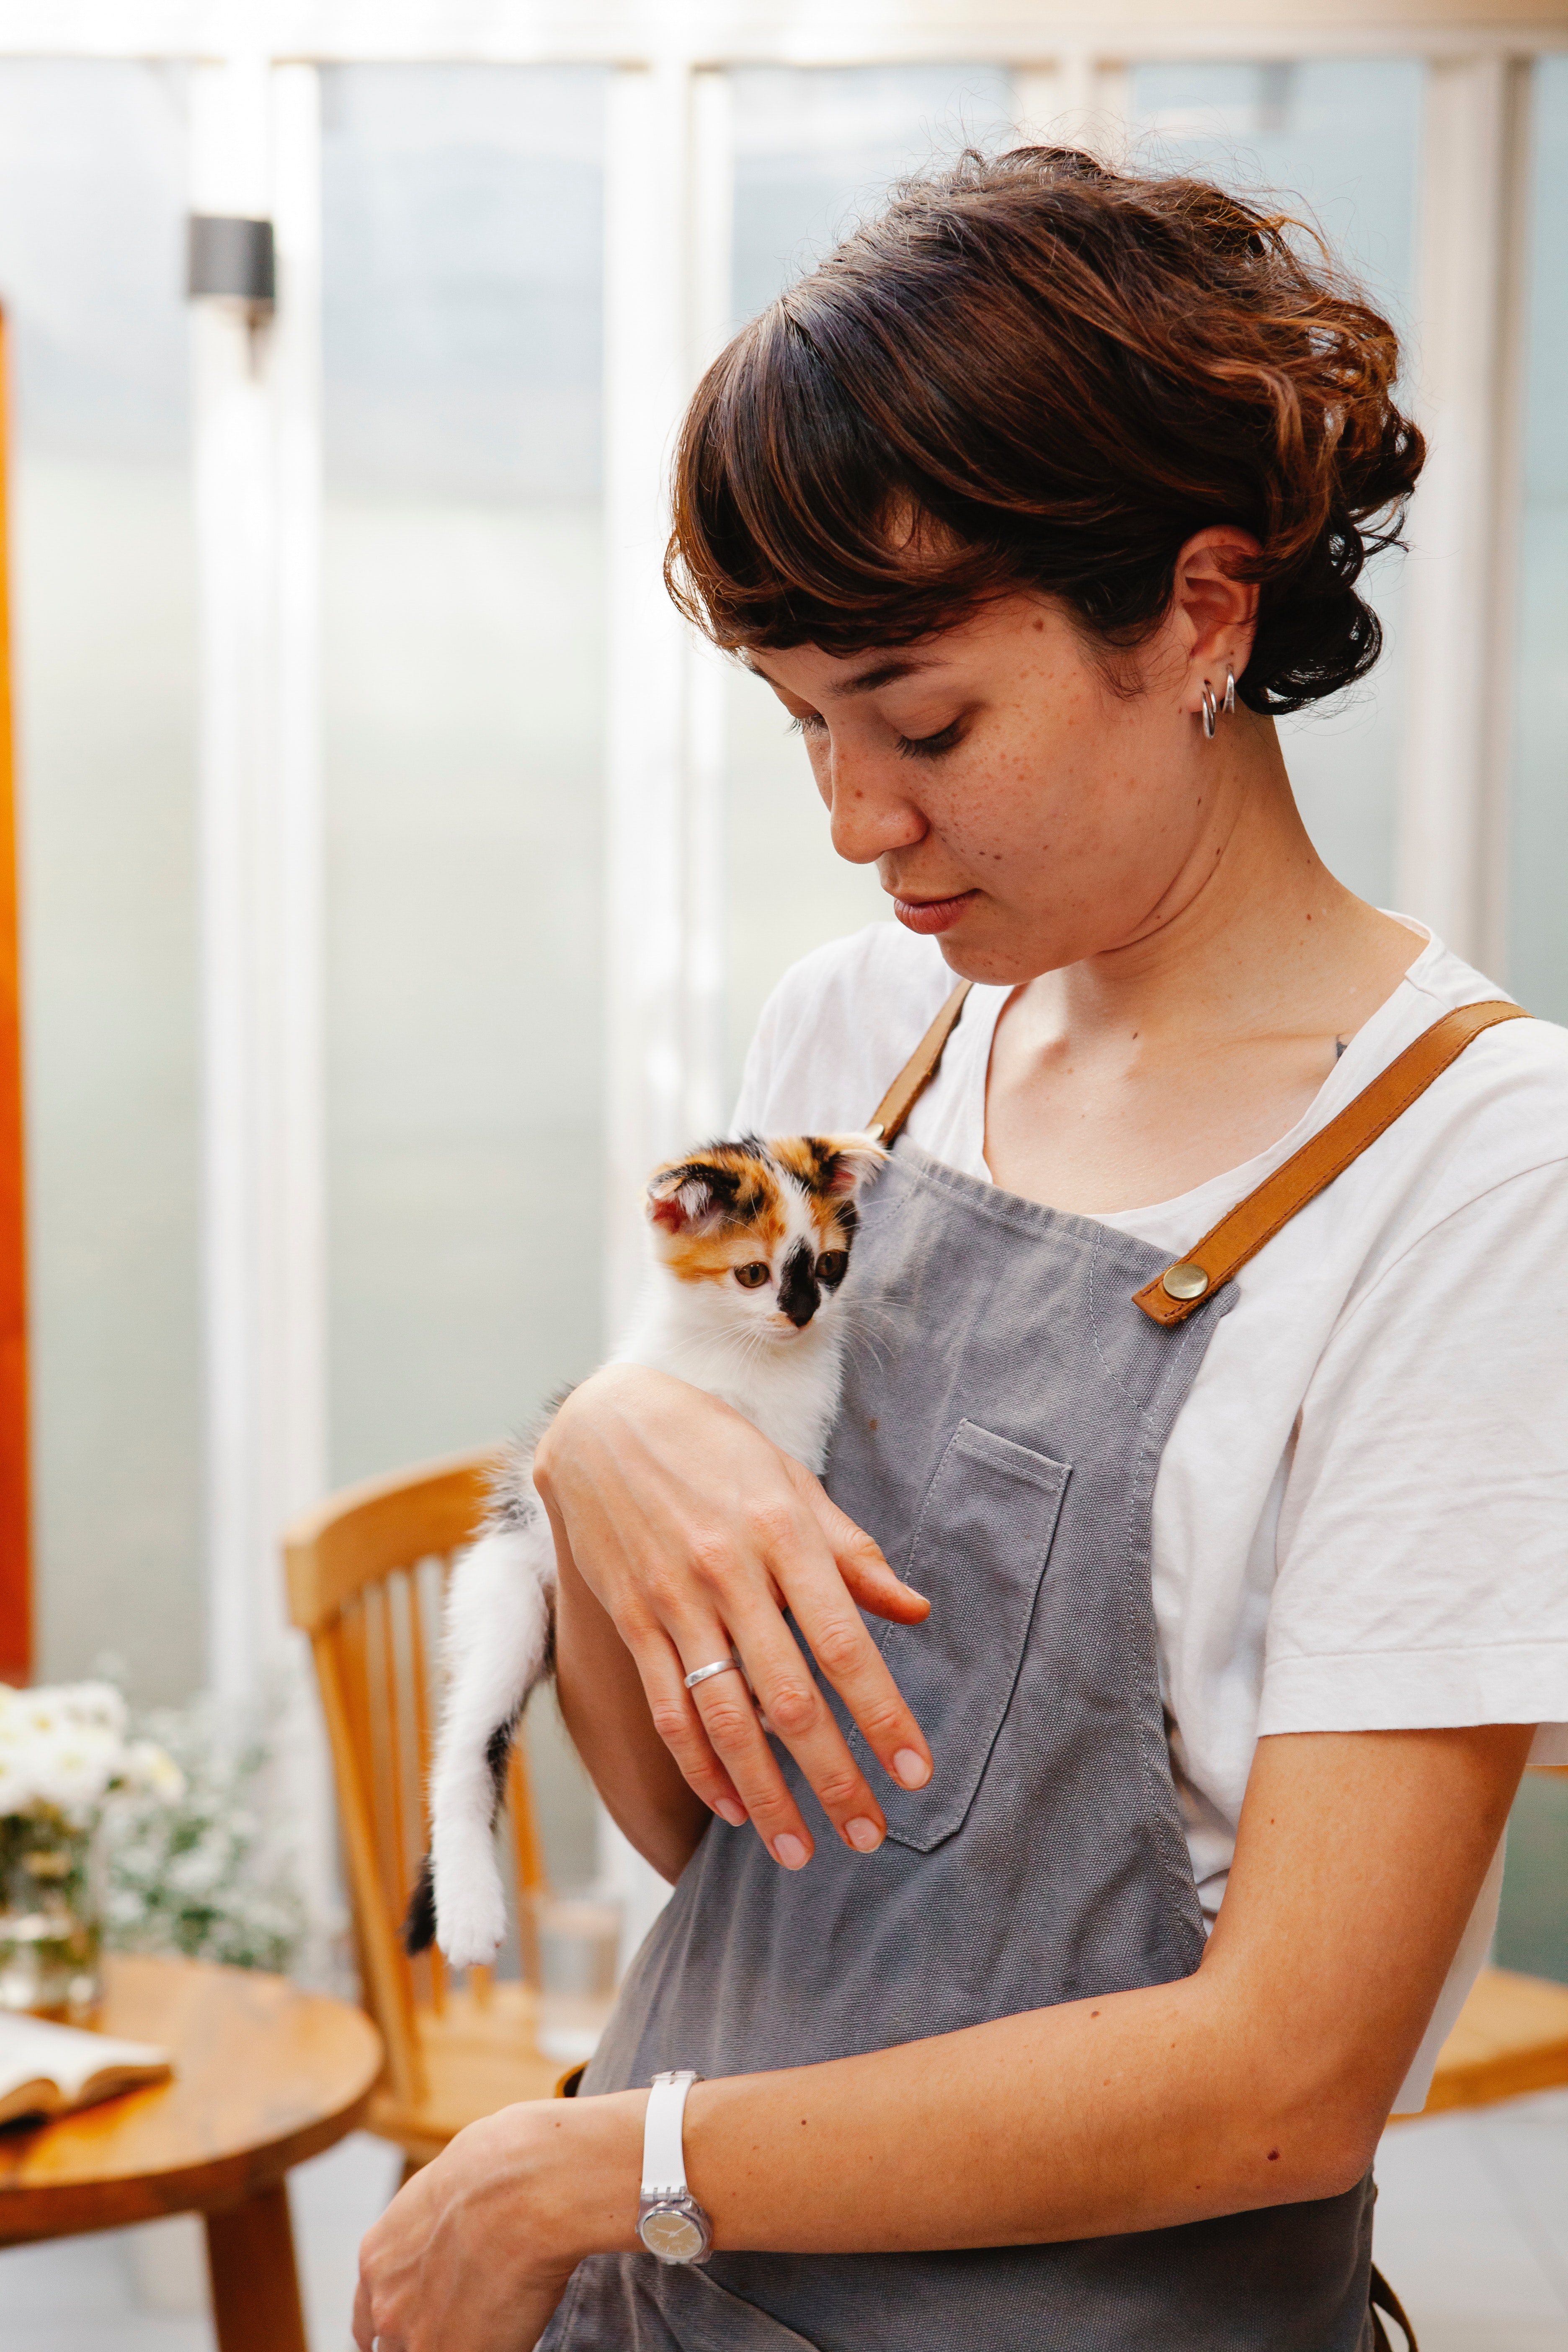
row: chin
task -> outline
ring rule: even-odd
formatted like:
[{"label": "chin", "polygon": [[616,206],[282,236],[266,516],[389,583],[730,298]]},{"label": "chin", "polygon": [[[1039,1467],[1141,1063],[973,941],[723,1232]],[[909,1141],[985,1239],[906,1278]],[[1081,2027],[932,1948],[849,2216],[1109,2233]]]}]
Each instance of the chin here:
[{"label": "chin", "polygon": [[1042,949],[1030,950],[1005,940],[965,938],[962,922],[951,932],[940,936],[939,943],[944,961],[956,978],[982,985],[1022,986],[1043,972],[1058,967],[1061,959]]}]

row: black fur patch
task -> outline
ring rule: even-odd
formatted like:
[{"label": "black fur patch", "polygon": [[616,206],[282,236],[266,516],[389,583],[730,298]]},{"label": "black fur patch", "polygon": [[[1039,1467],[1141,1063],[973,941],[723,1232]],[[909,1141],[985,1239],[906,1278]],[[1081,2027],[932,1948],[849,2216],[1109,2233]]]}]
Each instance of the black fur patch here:
[{"label": "black fur patch", "polygon": [[431,1857],[427,1853],[422,1862],[417,1879],[409,1901],[402,1928],[402,1937],[405,1951],[411,1959],[430,1949],[435,1939],[437,1923]]},{"label": "black fur patch", "polygon": [[677,1165],[664,1171],[661,1181],[675,1190],[689,1181],[703,1184],[710,1195],[710,1213],[716,1213],[725,1222],[745,1222],[754,1213],[762,1202],[763,1192],[751,1171],[738,1171],[706,1155],[741,1151],[766,1160],[765,1150],[758,1138],[742,1138],[734,1142],[717,1140],[702,1147]]},{"label": "black fur patch", "polygon": [[805,1328],[821,1304],[821,1291],[815,1274],[813,1254],[805,1243],[796,1243],[785,1260],[777,1295],[779,1307],[797,1328]]},{"label": "black fur patch", "polygon": [[494,1813],[499,1811],[504,1798],[508,1764],[513,1738],[519,1718],[516,1713],[492,1731],[486,1747],[486,1759],[491,1776],[494,1793],[493,1822]]}]

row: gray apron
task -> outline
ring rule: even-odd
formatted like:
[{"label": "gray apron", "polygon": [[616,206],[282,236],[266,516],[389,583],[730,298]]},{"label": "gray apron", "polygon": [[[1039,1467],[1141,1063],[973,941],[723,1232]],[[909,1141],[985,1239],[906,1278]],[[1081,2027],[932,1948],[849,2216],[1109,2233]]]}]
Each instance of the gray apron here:
[{"label": "gray apron", "polygon": [[[1204,1931],[1169,1761],[1150,1580],[1152,1501],[1163,1450],[1234,1286],[1173,1328],[1160,1328],[1132,1301],[1169,1261],[1131,1235],[1022,1200],[935,1161],[905,1140],[864,1203],[849,1307],[857,1328],[826,1486],[933,1609],[914,1629],[868,1622],[937,1759],[929,1787],[909,1793],[889,1782],[831,1691],[825,1693],[883,1801],[889,1834],[869,1857],[826,1835],[804,1872],[780,1870],[752,1830],[711,1822],[631,1971],[584,2091],[611,2093],[681,2065],[712,2077],[828,2062],[1071,2000],[1181,1979],[1198,1967]],[[1374,2341],[1369,2306],[1371,2177],[1343,2195],[1134,2234],[997,2250],[822,2256],[720,2251],[706,2269],[660,2267],[648,2255],[596,2256],[579,2265],[541,2352],[1354,2352]],[[783,1771],[809,1818],[816,1803],[788,1753],[774,1743]]]}]

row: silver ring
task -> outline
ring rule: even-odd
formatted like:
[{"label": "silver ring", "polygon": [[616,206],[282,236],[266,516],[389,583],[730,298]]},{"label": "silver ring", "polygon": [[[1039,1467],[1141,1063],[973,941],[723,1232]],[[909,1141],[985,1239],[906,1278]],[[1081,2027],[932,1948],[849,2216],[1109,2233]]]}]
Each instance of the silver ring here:
[{"label": "silver ring", "polygon": [[689,1689],[709,1679],[728,1671],[741,1671],[738,1660],[731,1656],[702,1666],[685,1675],[685,1686]]}]

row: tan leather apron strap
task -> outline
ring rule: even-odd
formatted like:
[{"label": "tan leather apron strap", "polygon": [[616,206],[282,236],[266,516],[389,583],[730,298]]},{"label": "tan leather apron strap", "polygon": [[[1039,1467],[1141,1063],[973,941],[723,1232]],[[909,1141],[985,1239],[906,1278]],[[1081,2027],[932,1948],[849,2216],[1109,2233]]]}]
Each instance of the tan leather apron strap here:
[{"label": "tan leather apron strap", "polygon": [[1378,2352],[1394,2352],[1388,2336],[1379,2314],[1387,2313],[1403,2331],[1409,2352],[1418,2352],[1415,2331],[1397,2295],[1374,2264],[1371,2273],[1370,2300],[1374,2344]]},{"label": "tan leather apron strap", "polygon": [[879,1103],[865,1132],[889,1148],[901,1130],[918,1100],[937,1070],[948,1038],[958,1021],[973,982],[963,980],[952,990],[910,1057]]},{"label": "tan leather apron strap", "polygon": [[1179,1324],[1233,1276],[1278,1232],[1377,1139],[1483,1031],[1503,1021],[1531,1017],[1517,1003],[1497,999],[1456,1009],[1436,1021],[1321,1131],[1224,1217],[1190,1253],[1134,1294],[1134,1303],[1156,1323]]}]

